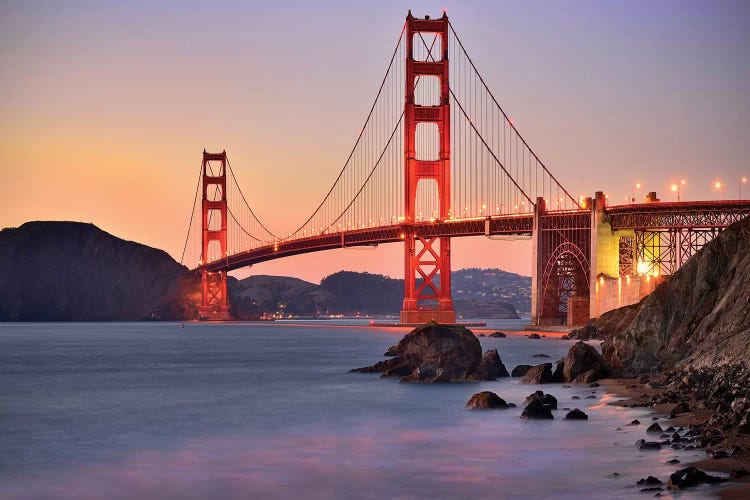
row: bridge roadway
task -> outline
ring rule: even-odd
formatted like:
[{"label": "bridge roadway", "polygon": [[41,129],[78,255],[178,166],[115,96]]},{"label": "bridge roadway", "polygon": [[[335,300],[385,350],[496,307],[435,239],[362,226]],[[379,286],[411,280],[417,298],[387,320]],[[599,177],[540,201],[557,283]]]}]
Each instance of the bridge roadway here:
[{"label": "bridge roadway", "polygon": [[[750,200],[729,200],[723,201],[658,202],[612,206],[604,209],[613,229],[675,230],[725,227],[734,222],[750,215]],[[401,224],[356,229],[288,240],[283,240],[238,253],[207,263],[204,268],[210,272],[229,271],[263,262],[296,255],[339,248],[384,244],[402,241],[405,227]],[[506,235],[532,235],[534,214],[526,213],[417,223],[413,225],[417,235],[425,238]],[[560,216],[560,220],[564,221],[566,215],[590,213],[589,209],[568,211],[549,211],[545,214],[552,217]]]}]

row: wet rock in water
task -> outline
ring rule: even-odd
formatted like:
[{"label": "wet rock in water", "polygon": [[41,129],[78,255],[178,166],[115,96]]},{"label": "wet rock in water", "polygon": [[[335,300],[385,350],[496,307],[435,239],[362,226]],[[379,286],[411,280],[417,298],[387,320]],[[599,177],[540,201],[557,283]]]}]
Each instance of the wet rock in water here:
[{"label": "wet rock in water", "polygon": [[579,341],[571,347],[566,356],[563,374],[566,382],[576,381],[579,376],[586,375],[582,380],[587,380],[589,383],[604,376],[606,372],[605,366],[602,357],[595,348],[581,341]]},{"label": "wet rock in water", "polygon": [[432,322],[425,325],[421,325],[405,336],[389,352],[396,355],[392,359],[379,362],[371,366],[350,370],[354,372],[382,372],[384,376],[400,376],[402,381],[441,382],[475,380],[479,377],[477,372],[482,356],[481,345],[475,335],[468,329],[460,325],[442,325]]},{"label": "wet rock in water", "polygon": [[669,460],[664,463],[668,464],[677,464],[682,462],[678,459],[674,458],[674,459]]},{"label": "wet rock in water", "polygon": [[499,357],[497,349],[492,349],[487,351],[483,354],[477,369],[477,378],[481,380],[495,380],[499,378],[509,377],[510,375]]},{"label": "wet rock in water", "polygon": [[467,403],[465,407],[472,409],[506,409],[510,407],[503,399],[493,392],[489,391],[483,391],[473,395]]},{"label": "wet rock in water", "polygon": [[486,335],[482,333],[481,333],[476,336],[478,337],[486,337]]},{"label": "wet rock in water", "polygon": [[567,335],[562,335],[560,338],[560,340],[568,340],[571,338]]},{"label": "wet rock in water", "polygon": [[517,365],[511,372],[511,376],[514,377],[522,377],[533,367],[530,365]]},{"label": "wet rock in water", "polygon": [[543,391],[539,390],[531,394],[526,398],[525,403],[527,404],[535,400],[538,400],[551,409],[557,409],[558,402],[556,398],[550,394],[545,394]]},{"label": "wet rock in water", "polygon": [[669,488],[683,488],[690,487],[702,484],[713,484],[726,481],[726,479],[709,475],[703,471],[694,467],[687,467],[687,468],[679,470],[672,474],[671,475],[668,484]]},{"label": "wet rock in water", "polygon": [[398,355],[397,350],[396,352],[397,344],[394,344],[388,348],[384,354],[384,356],[389,357],[394,357]]},{"label": "wet rock in water", "polygon": [[[600,387],[600,384],[596,382],[590,383],[588,387],[593,388]],[[655,416],[654,421],[656,418]]]},{"label": "wet rock in water", "polygon": [[653,476],[648,476],[647,478],[643,479],[643,478],[637,481],[637,485],[642,486],[647,486],[662,485],[663,483],[662,481],[657,478]]},{"label": "wet rock in water", "polygon": [[636,419],[632,421],[627,425],[635,426],[636,425],[640,425],[641,422],[639,420]]},{"label": "wet rock in water", "polygon": [[357,368],[350,370],[350,372],[369,373],[382,373],[386,371],[391,370],[400,366],[404,364],[399,362],[394,359],[390,359],[375,363],[375,364],[367,367]]},{"label": "wet rock in water", "polygon": [[576,400],[580,400],[580,396],[575,395],[570,399]]},{"label": "wet rock in water", "polygon": [[662,433],[663,431],[661,427],[658,423],[653,423],[652,425],[648,427],[646,432],[651,433]]},{"label": "wet rock in water", "polygon": [[521,419],[534,420],[538,419],[545,420],[554,418],[550,408],[537,399],[534,399],[526,406],[520,416]]},{"label": "wet rock in water", "polygon": [[[658,492],[663,491],[663,488],[658,486],[651,486],[653,487],[648,487],[640,489],[639,492],[651,492],[656,491]],[[654,496],[662,496],[660,495],[662,494],[658,493]]]},{"label": "wet rock in water", "polygon": [[670,418],[674,418],[676,416],[680,414],[685,413],[690,411],[690,409],[687,403],[683,401],[683,402],[678,403],[670,412]]},{"label": "wet rock in water", "polygon": [[507,336],[505,333],[498,331],[495,332],[489,335],[489,337],[496,338],[506,338]]},{"label": "wet rock in water", "polygon": [[551,358],[551,356],[542,353],[532,354],[532,358]]},{"label": "wet rock in water", "polygon": [[588,397],[587,395],[585,399],[596,399],[596,396],[594,395],[589,395]]},{"label": "wet rock in water", "polygon": [[533,334],[529,334],[528,337],[530,339],[541,339],[540,335],[536,333],[531,333]]},{"label": "wet rock in water", "polygon": [[638,449],[642,451],[654,451],[661,450],[662,445],[658,442],[652,442],[644,441],[638,445]]},{"label": "wet rock in water", "polygon": [[587,414],[579,409],[574,409],[569,412],[568,412],[564,418],[566,420],[588,420],[588,418]]},{"label": "wet rock in water", "polygon": [[531,367],[521,379],[521,383],[534,384],[538,384],[553,383],[552,363],[545,363]]}]

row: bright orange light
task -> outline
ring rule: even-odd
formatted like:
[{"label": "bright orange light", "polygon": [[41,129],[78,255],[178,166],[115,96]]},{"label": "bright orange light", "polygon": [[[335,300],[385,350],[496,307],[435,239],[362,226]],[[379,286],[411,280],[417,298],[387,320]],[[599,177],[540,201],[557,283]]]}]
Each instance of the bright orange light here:
[{"label": "bright orange light", "polygon": [[715,181],[714,184],[714,188],[717,189],[721,189],[722,185],[723,184],[719,181]]},{"label": "bright orange light", "polygon": [[637,183],[635,187],[638,189],[642,188],[641,187],[641,184],[639,183]]},{"label": "bright orange light", "polygon": [[747,177],[743,177],[741,180],[742,183],[746,183],[748,182],[748,178]]},{"label": "bright orange light", "polygon": [[671,187],[671,191],[673,192],[677,192],[679,188],[677,184],[672,184]]}]

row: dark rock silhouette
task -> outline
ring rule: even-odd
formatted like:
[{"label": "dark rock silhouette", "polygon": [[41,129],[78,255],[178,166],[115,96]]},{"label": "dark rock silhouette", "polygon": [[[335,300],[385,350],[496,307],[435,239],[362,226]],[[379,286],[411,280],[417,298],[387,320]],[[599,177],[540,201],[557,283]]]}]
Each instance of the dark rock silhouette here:
[{"label": "dark rock silhouette", "polygon": [[354,372],[382,372],[383,376],[399,376],[403,382],[442,382],[476,380],[488,380],[479,373],[479,366],[482,359],[481,345],[475,335],[465,327],[458,325],[443,325],[435,323],[430,323],[418,327],[402,338],[390,352],[396,355],[391,359],[379,362],[372,366],[350,370]]},{"label": "dark rock silhouette", "polygon": [[565,358],[563,371],[564,381],[569,382],[589,383],[601,377],[606,373],[603,358],[594,347],[587,344],[582,341],[578,341],[569,350]]},{"label": "dark rock silhouette", "polygon": [[477,377],[481,380],[493,380],[499,378],[511,377],[499,356],[497,349],[492,349],[487,351],[483,354],[477,369]]},{"label": "dark rock silhouette", "polygon": [[532,420],[545,420],[554,418],[551,411],[551,405],[543,403],[543,397],[536,397],[536,392],[527,399],[528,403],[522,412],[520,416],[521,419]]},{"label": "dark rock silhouette", "polygon": [[564,420],[588,420],[588,415],[584,412],[579,409],[574,409],[570,411],[569,411],[564,418]]},{"label": "dark rock silhouette", "polygon": [[514,377],[522,377],[533,367],[530,365],[517,365],[511,372],[511,376]]},{"label": "dark rock silhouette", "polygon": [[554,382],[553,381],[552,363],[545,363],[531,367],[521,378],[521,383],[534,384],[541,384]]},{"label": "dark rock silhouette", "polygon": [[696,486],[702,484],[713,484],[726,481],[726,479],[710,475],[701,470],[694,467],[688,467],[684,469],[681,469],[670,475],[668,487],[673,488],[684,488]]},{"label": "dark rock silhouette", "polygon": [[503,399],[493,392],[489,391],[482,391],[482,392],[474,394],[467,403],[466,407],[473,409],[506,409],[510,407]]}]

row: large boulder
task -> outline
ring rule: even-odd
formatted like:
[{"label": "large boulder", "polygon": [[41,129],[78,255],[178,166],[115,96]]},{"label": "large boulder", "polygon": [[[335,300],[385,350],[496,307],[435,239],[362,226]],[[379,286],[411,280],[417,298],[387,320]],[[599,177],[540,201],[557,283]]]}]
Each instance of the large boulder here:
[{"label": "large boulder", "polygon": [[709,475],[703,471],[694,467],[688,467],[684,469],[681,469],[670,475],[668,486],[671,488],[685,488],[699,485],[700,484],[712,484],[727,481],[723,478]]},{"label": "large boulder", "polygon": [[506,409],[510,407],[505,401],[492,391],[483,391],[473,395],[467,403],[465,407],[472,409]]},{"label": "large boulder", "polygon": [[564,420],[588,420],[588,415],[584,412],[579,409],[576,408],[568,412],[564,418]]},{"label": "large boulder", "polygon": [[511,372],[511,376],[514,377],[522,377],[533,367],[530,365],[516,365]]},{"label": "large boulder", "polygon": [[521,419],[530,420],[546,420],[554,418],[550,407],[544,404],[538,399],[533,399],[523,410],[520,416]]},{"label": "large boulder", "polygon": [[542,390],[538,390],[528,396],[525,400],[525,404],[528,404],[534,400],[539,400],[543,404],[552,409],[557,409],[558,405],[558,402],[556,398],[550,394],[545,394]]},{"label": "large boulder", "polygon": [[479,341],[471,331],[460,325],[443,325],[432,322],[416,328],[400,340],[395,347],[389,349],[388,353],[394,357],[371,366],[352,370],[354,372],[380,372],[385,376],[400,376],[402,381],[437,382],[476,380],[488,380],[477,373],[483,353]]},{"label": "large boulder", "polygon": [[523,383],[532,384],[536,384],[553,383],[552,363],[545,363],[531,367],[522,377],[520,381]]},{"label": "large boulder", "polygon": [[[563,370],[563,377],[566,382],[571,382],[576,381],[577,377],[584,374],[588,375],[585,379],[577,381],[588,383],[592,382],[606,373],[604,362],[602,357],[594,347],[587,344],[582,341],[579,341],[572,346],[566,355]],[[589,374],[586,373],[594,370]]]},{"label": "large boulder", "polygon": [[477,371],[477,378],[481,380],[493,380],[500,378],[509,377],[510,375],[499,357],[497,349],[492,349],[485,352],[482,356]]}]

